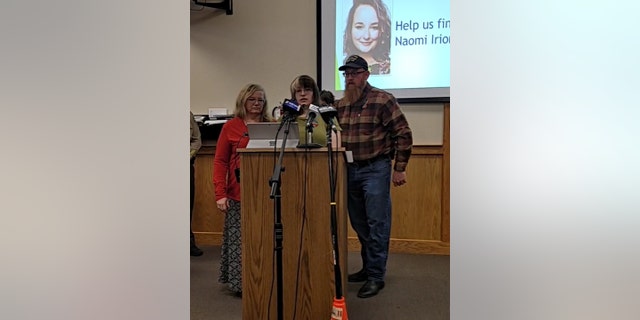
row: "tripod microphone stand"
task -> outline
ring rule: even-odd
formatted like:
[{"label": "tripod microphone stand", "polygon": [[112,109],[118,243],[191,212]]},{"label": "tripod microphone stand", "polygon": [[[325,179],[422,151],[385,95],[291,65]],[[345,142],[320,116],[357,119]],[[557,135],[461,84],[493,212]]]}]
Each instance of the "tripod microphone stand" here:
[{"label": "tripod microphone stand", "polygon": [[336,129],[332,119],[330,118],[325,120],[327,124],[327,149],[330,193],[331,219],[331,237],[333,253],[333,258],[335,285],[335,294],[331,319],[348,319],[343,295],[342,280],[342,276],[340,266],[340,260],[337,230],[337,222],[336,199],[335,195],[336,189],[336,178],[334,173],[333,164],[332,135],[332,131]]},{"label": "tripod microphone stand", "polygon": [[271,189],[269,198],[274,199],[274,249],[276,257],[276,275],[277,293],[276,297],[277,301],[277,320],[283,320],[283,272],[282,251],[283,231],[281,205],[281,173],[286,169],[282,166],[285,148],[291,122],[296,119],[285,115],[282,125],[285,129],[278,160],[274,166],[273,174],[269,182]]}]

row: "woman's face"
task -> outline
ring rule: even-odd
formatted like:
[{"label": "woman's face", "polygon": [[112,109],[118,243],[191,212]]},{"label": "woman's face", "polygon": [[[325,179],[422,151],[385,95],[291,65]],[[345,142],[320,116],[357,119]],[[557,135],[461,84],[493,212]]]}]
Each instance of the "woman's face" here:
[{"label": "woman's face", "polygon": [[246,100],[244,105],[245,109],[247,115],[252,115],[254,116],[261,115],[265,104],[265,95],[263,91],[256,91]]},{"label": "woman's face", "polygon": [[355,10],[354,14],[353,23],[351,29],[351,37],[353,43],[357,49],[364,53],[370,52],[377,44],[380,31],[379,28],[379,21],[375,9],[369,5],[361,5]]},{"label": "woman's face", "polygon": [[313,102],[314,96],[313,98],[314,93],[312,89],[308,88],[297,88],[295,92],[295,100],[301,105],[309,105]]}]

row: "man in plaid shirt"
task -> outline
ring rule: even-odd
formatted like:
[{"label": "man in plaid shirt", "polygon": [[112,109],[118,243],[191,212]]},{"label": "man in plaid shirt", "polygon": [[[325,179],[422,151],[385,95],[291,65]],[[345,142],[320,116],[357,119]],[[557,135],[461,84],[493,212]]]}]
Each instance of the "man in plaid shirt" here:
[{"label": "man in plaid shirt", "polygon": [[358,297],[363,298],[374,296],[384,287],[391,226],[391,206],[390,185],[401,186],[406,183],[406,169],[412,148],[412,133],[406,119],[393,95],[370,85],[367,81],[370,74],[366,60],[359,56],[353,55],[346,59],[345,64],[338,69],[344,72],[346,86],[344,97],[337,102],[338,120],[341,127],[342,143],[346,150],[352,152],[354,161],[348,164],[348,208],[351,224],[357,234],[362,247],[361,254],[363,265],[362,270],[348,276],[349,282],[365,282],[358,293]]}]

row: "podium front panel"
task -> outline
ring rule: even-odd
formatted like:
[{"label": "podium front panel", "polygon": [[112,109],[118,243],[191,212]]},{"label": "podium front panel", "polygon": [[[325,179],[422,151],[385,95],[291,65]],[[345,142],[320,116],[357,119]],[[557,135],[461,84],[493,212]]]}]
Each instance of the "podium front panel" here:
[{"label": "podium front panel", "polygon": [[[329,174],[329,155],[326,148],[311,150],[286,149],[283,158],[283,170],[280,175],[281,197],[281,220],[283,227],[282,253],[283,293],[283,319],[329,319],[335,294],[334,256],[331,235],[331,202]],[[243,319],[277,319],[277,279],[276,258],[274,249],[275,200],[270,198],[271,190],[270,183],[279,154],[267,149],[241,149],[240,153],[241,159],[241,203],[243,290]],[[346,292],[347,221],[346,172],[343,151],[333,151],[333,169],[336,179],[335,190],[338,249],[342,279],[343,296]]]}]

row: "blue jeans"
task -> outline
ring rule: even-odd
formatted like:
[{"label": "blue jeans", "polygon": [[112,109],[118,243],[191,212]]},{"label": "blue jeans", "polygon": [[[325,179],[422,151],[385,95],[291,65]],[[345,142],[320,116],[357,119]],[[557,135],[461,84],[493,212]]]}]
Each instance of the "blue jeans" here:
[{"label": "blue jeans", "polygon": [[363,263],[363,269],[367,271],[368,280],[384,280],[388,255],[391,226],[391,198],[390,194],[391,172],[391,159],[381,159],[364,166],[357,166],[349,163],[347,170],[348,176],[348,208],[351,225],[356,232],[361,245],[361,255]]}]

